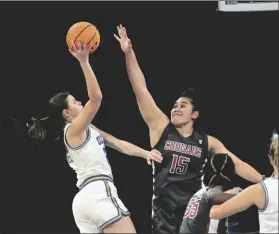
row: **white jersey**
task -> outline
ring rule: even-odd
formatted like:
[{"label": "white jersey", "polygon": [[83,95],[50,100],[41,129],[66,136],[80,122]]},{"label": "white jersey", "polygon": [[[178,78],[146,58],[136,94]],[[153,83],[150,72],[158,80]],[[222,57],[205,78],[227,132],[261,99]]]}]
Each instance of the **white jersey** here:
[{"label": "white jersey", "polygon": [[108,176],[112,178],[112,173],[110,165],[107,158],[104,141],[102,137],[98,131],[89,126],[87,132],[87,137],[84,143],[77,147],[71,147],[67,142],[66,137],[66,133],[70,125],[71,124],[67,124],[64,129],[64,142],[67,149],[67,160],[71,168],[76,172],[77,176],[77,187],[80,188],[83,182],[88,178],[93,176],[104,175]]},{"label": "white jersey", "polygon": [[278,177],[270,177],[262,182],[261,184],[263,187],[265,194],[265,204],[263,209],[259,211],[259,217],[260,233],[279,233],[278,226]]},{"label": "white jersey", "polygon": [[218,233],[219,224],[219,220],[210,219],[209,228],[208,233],[213,234],[213,233],[216,234]]}]

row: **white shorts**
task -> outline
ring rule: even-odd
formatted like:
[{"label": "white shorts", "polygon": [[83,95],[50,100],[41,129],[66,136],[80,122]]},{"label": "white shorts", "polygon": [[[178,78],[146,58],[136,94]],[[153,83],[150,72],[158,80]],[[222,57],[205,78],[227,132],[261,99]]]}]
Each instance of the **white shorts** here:
[{"label": "white shorts", "polygon": [[72,205],[73,213],[76,224],[80,231],[80,233],[102,233],[102,230],[114,223],[118,221],[123,217],[130,216],[130,214],[127,209],[122,202],[118,197],[117,190],[112,181],[108,180],[100,179],[102,180],[96,180],[89,183],[78,192],[75,197]]}]

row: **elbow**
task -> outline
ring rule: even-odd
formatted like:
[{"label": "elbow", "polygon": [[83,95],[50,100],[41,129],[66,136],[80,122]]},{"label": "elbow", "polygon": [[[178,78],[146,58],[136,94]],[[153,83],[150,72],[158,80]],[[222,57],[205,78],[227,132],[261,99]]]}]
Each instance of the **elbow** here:
[{"label": "elbow", "polygon": [[209,218],[210,216],[210,219],[218,220],[218,216],[216,216],[215,212],[212,212],[211,210],[210,214]]},{"label": "elbow", "polygon": [[103,97],[102,92],[100,91],[94,95],[96,100],[100,102],[102,101]]},{"label": "elbow", "polygon": [[212,219],[219,220],[223,218],[219,215],[221,214],[218,214],[218,208],[215,206],[213,206],[210,211],[210,215],[209,215],[211,220]]},{"label": "elbow", "polygon": [[101,92],[99,93],[97,93],[91,96],[90,97],[90,102],[96,104],[101,104],[103,97]]}]

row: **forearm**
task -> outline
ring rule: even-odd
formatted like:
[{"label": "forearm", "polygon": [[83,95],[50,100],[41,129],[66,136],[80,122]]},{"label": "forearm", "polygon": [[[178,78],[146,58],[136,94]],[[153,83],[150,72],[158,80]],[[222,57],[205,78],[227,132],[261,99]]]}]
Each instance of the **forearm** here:
[{"label": "forearm", "polygon": [[128,76],[131,83],[133,89],[136,95],[143,91],[147,89],[146,85],[146,81],[137,61],[136,55],[135,54],[133,50],[131,50],[125,54],[126,58],[126,64]]},{"label": "forearm", "polygon": [[217,194],[209,200],[209,203],[212,205],[219,205],[225,202],[235,196],[234,194],[223,193],[219,193]]},{"label": "forearm", "polygon": [[235,168],[236,168],[236,173],[241,177],[249,181],[254,183],[258,183],[262,181],[263,180],[263,176],[253,168],[253,167],[246,163],[242,161],[238,163],[237,164]]},{"label": "forearm", "polygon": [[93,71],[89,62],[82,62],[80,64],[85,77],[87,87],[88,95],[90,100],[95,102],[101,100],[102,98],[102,93],[95,75]]},{"label": "forearm", "polygon": [[115,149],[124,154],[131,156],[135,156],[140,157],[146,159],[149,153],[149,151],[147,151],[135,145],[125,141],[119,141],[118,145],[115,145]]}]

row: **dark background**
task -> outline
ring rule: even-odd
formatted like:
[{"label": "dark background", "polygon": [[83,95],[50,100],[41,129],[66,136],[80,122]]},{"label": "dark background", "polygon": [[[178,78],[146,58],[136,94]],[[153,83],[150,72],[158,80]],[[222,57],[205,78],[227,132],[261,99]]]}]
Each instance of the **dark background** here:
[{"label": "dark background", "polygon": [[[77,191],[75,175],[67,165],[61,144],[44,145],[38,148],[27,138],[25,124],[31,116],[44,117],[48,99],[57,92],[67,90],[84,103],[88,98],[82,73],[78,63],[68,52],[65,39],[68,28],[77,21],[89,21],[97,26],[101,34],[101,47],[89,58],[94,69],[103,92],[104,99],[98,114],[92,123],[119,138],[149,149],[148,130],[139,113],[134,96],[126,75],[124,56],[113,36],[116,31],[116,26],[121,23],[126,27],[141,66],[146,76],[148,87],[158,105],[165,113],[169,113],[175,100],[185,88],[194,87],[202,94],[204,101],[204,115],[201,122],[210,135],[217,137],[234,153],[262,173],[270,175],[272,171],[267,158],[267,146],[272,128],[279,126],[277,97],[279,37],[277,33],[279,26],[278,12],[236,13],[218,12],[216,2],[197,3],[185,2],[174,3],[124,2],[94,2],[78,3],[32,2],[26,3],[0,2],[1,53],[1,113],[1,178],[0,231],[57,232],[77,233],[71,210],[72,199]],[[138,231],[146,232],[150,230],[152,187],[152,170],[143,160],[122,155],[112,150],[108,150],[109,156],[120,197],[132,214],[132,218]],[[257,210],[253,207],[241,215],[241,225],[247,231],[257,230]],[[240,178],[238,182],[242,188],[250,184]]]}]

